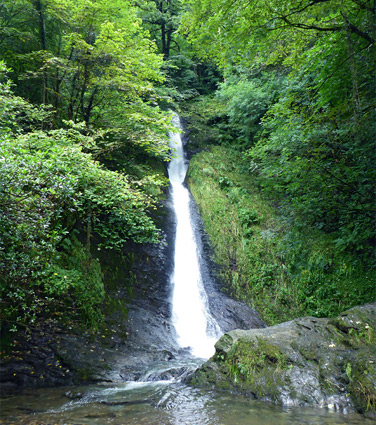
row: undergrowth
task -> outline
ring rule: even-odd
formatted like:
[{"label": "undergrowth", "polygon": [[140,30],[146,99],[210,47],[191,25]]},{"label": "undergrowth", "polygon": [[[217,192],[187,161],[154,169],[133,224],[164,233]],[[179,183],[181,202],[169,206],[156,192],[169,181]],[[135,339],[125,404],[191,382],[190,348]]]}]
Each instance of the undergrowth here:
[{"label": "undergrowth", "polygon": [[278,208],[265,198],[253,180],[242,154],[234,149],[223,146],[213,146],[210,150],[195,155],[191,160],[188,173],[189,186],[198,205],[215,254],[215,260],[221,267],[221,275],[233,295],[253,305],[268,324],[273,324],[304,315],[322,316],[334,316],[348,308],[375,300],[375,291],[372,271],[368,269],[357,256],[336,249],[333,237],[316,229],[309,228],[283,215]]}]

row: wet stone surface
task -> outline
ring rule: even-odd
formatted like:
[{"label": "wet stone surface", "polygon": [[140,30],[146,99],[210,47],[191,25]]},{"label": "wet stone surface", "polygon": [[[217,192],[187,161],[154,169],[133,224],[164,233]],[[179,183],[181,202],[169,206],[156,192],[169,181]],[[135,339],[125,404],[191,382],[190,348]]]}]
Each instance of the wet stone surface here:
[{"label": "wet stone surface", "polygon": [[[19,333],[17,347],[11,354],[0,361],[0,377],[3,394],[16,392],[29,387],[50,387],[85,383],[126,381],[143,379],[145,375],[145,366],[160,363],[164,364],[160,372],[162,379],[180,374],[181,365],[169,366],[178,357],[189,356],[189,350],[185,350],[177,345],[175,332],[171,317],[171,288],[170,277],[172,272],[173,244],[175,228],[175,217],[171,207],[171,201],[169,197],[165,202],[162,226],[163,232],[162,242],[158,245],[129,245],[126,249],[132,252],[132,262],[127,278],[132,277],[133,284],[119,281],[111,296],[126,307],[126,317],[115,310],[107,315],[105,323],[99,333],[93,335],[79,328],[54,321],[41,324],[27,333]],[[224,332],[237,328],[246,329],[265,326],[256,312],[245,304],[231,299],[221,292],[219,284],[210,270],[211,265],[202,261],[202,269],[205,288],[208,294],[210,310]],[[199,221],[195,229],[198,244],[203,249],[202,260],[210,256],[209,247],[204,241],[202,226]],[[195,210],[195,205],[192,203],[193,215]],[[128,289],[132,285],[131,297]],[[171,370],[168,374],[164,369]],[[110,262],[108,267],[114,266]]]},{"label": "wet stone surface", "polygon": [[376,398],[376,348],[375,339],[376,317],[376,303],[354,308],[333,319],[321,319],[310,317],[301,318],[264,329],[236,330],[227,333],[216,343],[216,354],[186,380],[192,385],[204,388],[220,388],[224,390],[247,394],[252,398],[272,401],[289,406],[321,406],[344,412],[357,411],[375,418]]}]

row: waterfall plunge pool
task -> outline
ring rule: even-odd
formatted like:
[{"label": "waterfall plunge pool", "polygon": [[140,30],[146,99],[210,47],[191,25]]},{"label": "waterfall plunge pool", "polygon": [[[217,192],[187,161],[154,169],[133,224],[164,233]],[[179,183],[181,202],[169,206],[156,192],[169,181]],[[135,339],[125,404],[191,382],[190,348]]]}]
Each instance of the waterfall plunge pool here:
[{"label": "waterfall plunge pool", "polygon": [[[181,383],[170,381],[157,381],[155,382],[130,382],[114,384],[94,385],[83,387],[29,390],[22,395],[2,400],[0,424],[41,425],[54,424],[143,425],[303,425],[319,425],[370,424],[374,422],[355,414],[342,415],[324,409],[292,408],[282,408],[269,403],[251,400],[244,396],[229,394],[220,394],[213,391],[203,391],[188,387]],[[69,400],[65,394],[70,393],[77,394],[77,399]]]},{"label": "waterfall plunge pool", "polygon": [[[173,273],[171,277],[171,286],[172,320],[177,337],[178,344],[182,347],[189,347],[191,354],[187,354],[187,350],[182,350],[185,354],[163,364],[149,364],[137,381],[123,381],[83,386],[42,389],[27,389],[22,394],[1,398],[0,424],[27,424],[31,425],[64,424],[163,425],[317,425],[370,424],[375,423],[356,414],[343,415],[324,409],[313,409],[293,407],[285,408],[269,403],[252,400],[245,396],[201,390],[190,387],[181,382],[179,373],[173,377],[168,374],[169,370],[181,371],[193,370],[214,353],[214,342],[222,334],[218,324],[209,312],[208,302],[200,272],[198,249],[192,228],[192,218],[189,211],[190,195],[184,183],[187,167],[179,134],[171,134],[170,144],[176,151],[175,157],[168,167],[172,190],[172,196],[177,222]],[[175,124],[179,125],[178,117],[174,115]],[[164,380],[160,380],[164,373]]]}]

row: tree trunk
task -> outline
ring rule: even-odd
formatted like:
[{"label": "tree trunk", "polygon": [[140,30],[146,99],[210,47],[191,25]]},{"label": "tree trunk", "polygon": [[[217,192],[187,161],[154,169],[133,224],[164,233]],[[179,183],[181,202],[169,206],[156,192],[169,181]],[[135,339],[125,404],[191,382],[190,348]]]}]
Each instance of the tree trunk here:
[{"label": "tree trunk", "polygon": [[40,0],[36,0],[34,4],[37,12],[38,12],[39,22],[39,31],[40,39],[42,50],[46,50],[46,39],[45,24],[44,17],[42,9],[42,5]]},{"label": "tree trunk", "polygon": [[[42,4],[40,0],[36,0],[34,3],[35,8],[38,14],[39,20],[39,34],[41,46],[41,50],[45,51],[47,50],[46,43],[46,39],[45,24],[43,12],[42,8]],[[43,66],[43,81],[42,102],[43,104],[47,104],[47,87],[48,83],[47,76],[47,72],[44,68],[44,63]],[[43,121],[41,124],[43,130]]]}]

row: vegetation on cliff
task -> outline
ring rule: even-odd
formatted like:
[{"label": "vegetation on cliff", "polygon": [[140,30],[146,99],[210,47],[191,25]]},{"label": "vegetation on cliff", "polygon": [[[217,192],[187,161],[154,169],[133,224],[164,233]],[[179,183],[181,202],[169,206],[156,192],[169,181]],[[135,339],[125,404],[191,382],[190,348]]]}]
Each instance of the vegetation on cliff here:
[{"label": "vegetation on cliff", "polygon": [[256,304],[270,324],[300,314],[333,315],[348,307],[375,299],[375,189],[376,185],[374,141],[376,137],[375,96],[375,9],[372,1],[289,1],[253,2],[216,0],[212,2],[189,0],[181,27],[201,57],[215,61],[222,71],[224,79],[213,96],[199,101],[187,108],[191,117],[192,150],[208,150],[210,145],[219,145],[195,158],[191,163],[190,184],[199,204],[219,262],[224,266],[223,274],[235,294]]},{"label": "vegetation on cliff", "polygon": [[249,174],[248,163],[240,151],[228,146],[215,146],[194,156],[191,161],[188,173],[188,183],[195,198],[213,247],[215,259],[220,264],[221,276],[233,295],[254,305],[268,325],[306,315],[323,317],[333,316],[346,309],[372,300],[375,294],[373,269],[354,253],[338,250],[335,241],[335,235],[325,233],[318,229],[309,227],[298,221],[293,221],[279,208],[275,208],[275,201],[268,199],[260,188],[257,178]]},{"label": "vegetation on cliff", "polygon": [[4,1],[0,7],[0,53],[1,57],[0,82],[0,160],[0,216],[0,266],[2,335],[17,331],[18,327],[28,328],[42,319],[58,317],[63,310],[65,319],[73,318],[91,328],[96,328],[101,321],[105,287],[102,270],[95,251],[102,249],[121,249],[128,240],[140,243],[158,241],[158,231],[153,218],[157,201],[166,183],[162,161],[168,157],[166,134],[170,127],[170,116],[159,107],[157,89],[164,79],[162,68],[163,61],[148,33],[144,30],[136,8],[130,2],[46,1]]}]

